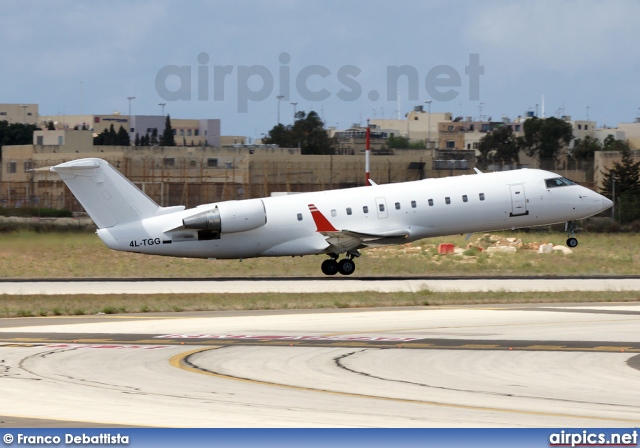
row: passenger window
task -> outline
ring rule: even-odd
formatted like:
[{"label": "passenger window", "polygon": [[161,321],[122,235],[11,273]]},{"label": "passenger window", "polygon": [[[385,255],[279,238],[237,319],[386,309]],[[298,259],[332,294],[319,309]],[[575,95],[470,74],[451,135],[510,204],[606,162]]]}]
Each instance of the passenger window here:
[{"label": "passenger window", "polygon": [[466,202],[464,203],[468,202],[468,198],[467,195],[463,195],[462,198],[463,202]]},{"label": "passenger window", "polygon": [[485,199],[485,195],[484,193],[480,193],[479,196],[480,201],[484,201]]},{"label": "passenger window", "polygon": [[297,219],[298,221],[302,221],[303,220],[303,216],[302,213],[298,213],[297,215]]},{"label": "passenger window", "polygon": [[384,204],[379,204],[379,210],[380,212],[384,212],[385,211],[385,207]]},{"label": "passenger window", "polygon": [[434,204],[434,203],[433,199],[428,199],[428,204],[429,206],[433,206]]},{"label": "passenger window", "polygon": [[349,206],[347,209],[346,207],[346,211],[347,215],[352,215],[352,210]]},{"label": "passenger window", "polygon": [[445,197],[445,202],[448,206],[451,202],[450,197]]},{"label": "passenger window", "polygon": [[412,200],[411,202],[411,206],[412,208],[416,208],[417,205],[415,200]]},{"label": "passenger window", "polygon": [[396,210],[400,210],[401,208],[401,206],[399,202],[396,202],[395,205]]},{"label": "passenger window", "polygon": [[336,217],[337,215],[337,213],[335,209],[332,209],[331,211],[331,215],[332,217]]},{"label": "passenger window", "polygon": [[363,211],[366,215],[367,214],[369,210],[368,211],[368,206],[363,206]]}]

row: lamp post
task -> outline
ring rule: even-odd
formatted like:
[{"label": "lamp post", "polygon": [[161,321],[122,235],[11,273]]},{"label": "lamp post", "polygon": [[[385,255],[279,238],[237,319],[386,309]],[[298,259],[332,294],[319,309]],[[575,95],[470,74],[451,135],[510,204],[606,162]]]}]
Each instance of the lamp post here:
[{"label": "lamp post", "polygon": [[283,98],[284,100],[284,95],[277,95],[276,97],[278,102],[277,106],[277,124],[279,124],[281,123],[280,118],[280,103]]},{"label": "lamp post", "polygon": [[132,96],[127,97],[127,98],[129,102],[129,127],[130,129],[129,134],[131,138],[131,132],[133,132],[133,130],[131,120],[131,110],[132,100],[136,99],[136,97]]},{"label": "lamp post", "polygon": [[164,108],[166,104],[167,103],[158,103],[159,106],[161,106],[161,116],[164,116]]},{"label": "lamp post", "polygon": [[293,122],[295,125],[296,113],[296,107],[298,103],[296,102],[290,102],[290,103],[293,107]]},{"label": "lamp post", "polygon": [[427,103],[428,109],[428,129],[427,148],[428,148],[430,144],[431,138],[430,114],[431,115],[430,107],[432,100],[428,99],[430,100],[425,100],[426,105]]},{"label": "lamp post", "polygon": [[136,99],[136,97],[132,96],[127,97],[127,98],[129,102],[129,117],[131,117],[131,114],[132,100]]}]

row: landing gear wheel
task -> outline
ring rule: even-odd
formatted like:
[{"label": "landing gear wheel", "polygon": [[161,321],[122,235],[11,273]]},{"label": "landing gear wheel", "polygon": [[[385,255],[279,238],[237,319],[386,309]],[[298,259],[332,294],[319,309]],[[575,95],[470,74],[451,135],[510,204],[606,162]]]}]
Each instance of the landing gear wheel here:
[{"label": "landing gear wheel", "polygon": [[571,248],[576,247],[578,244],[578,240],[574,237],[574,233],[577,228],[575,221],[569,221],[566,223],[565,230],[566,230],[568,234],[568,238],[566,242],[566,245]]},{"label": "landing gear wheel", "polygon": [[341,274],[346,275],[350,275],[354,272],[356,267],[354,261],[351,259],[346,258],[346,259],[341,260],[338,264],[338,270]]},{"label": "landing gear wheel", "polygon": [[333,259],[328,259],[322,262],[321,268],[322,272],[326,275],[334,275],[338,272],[339,268],[338,263]]}]

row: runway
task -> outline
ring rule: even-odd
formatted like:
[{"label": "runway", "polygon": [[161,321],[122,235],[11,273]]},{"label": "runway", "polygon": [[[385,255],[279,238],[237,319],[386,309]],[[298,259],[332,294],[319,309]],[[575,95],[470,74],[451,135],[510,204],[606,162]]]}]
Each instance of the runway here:
[{"label": "runway", "polygon": [[485,306],[426,308],[302,311],[254,311],[0,319],[1,421],[20,421],[23,426],[100,425],[191,427],[637,427],[640,420],[640,303],[624,304]]},{"label": "runway", "polygon": [[125,280],[103,279],[73,279],[56,281],[32,279],[26,280],[0,280],[0,295],[49,295],[72,294],[119,294],[228,293],[338,293],[371,291],[382,292],[414,292],[426,290],[434,292],[479,292],[502,291],[514,292],[543,291],[640,291],[640,277],[547,277],[542,278],[522,277],[377,277],[370,278],[346,277],[306,278],[229,278],[207,279],[129,279]]}]

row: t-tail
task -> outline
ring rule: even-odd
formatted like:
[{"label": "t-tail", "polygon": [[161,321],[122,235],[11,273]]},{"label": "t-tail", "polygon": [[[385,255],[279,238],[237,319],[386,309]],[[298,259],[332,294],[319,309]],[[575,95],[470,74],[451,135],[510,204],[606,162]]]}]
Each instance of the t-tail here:
[{"label": "t-tail", "polygon": [[51,167],[51,171],[59,174],[62,179],[95,223],[99,229],[110,228],[116,226],[135,222],[171,211],[182,210],[183,206],[165,208],[161,207],[125,177],[115,168],[106,161],[95,158],[85,158],[64,163]]}]

